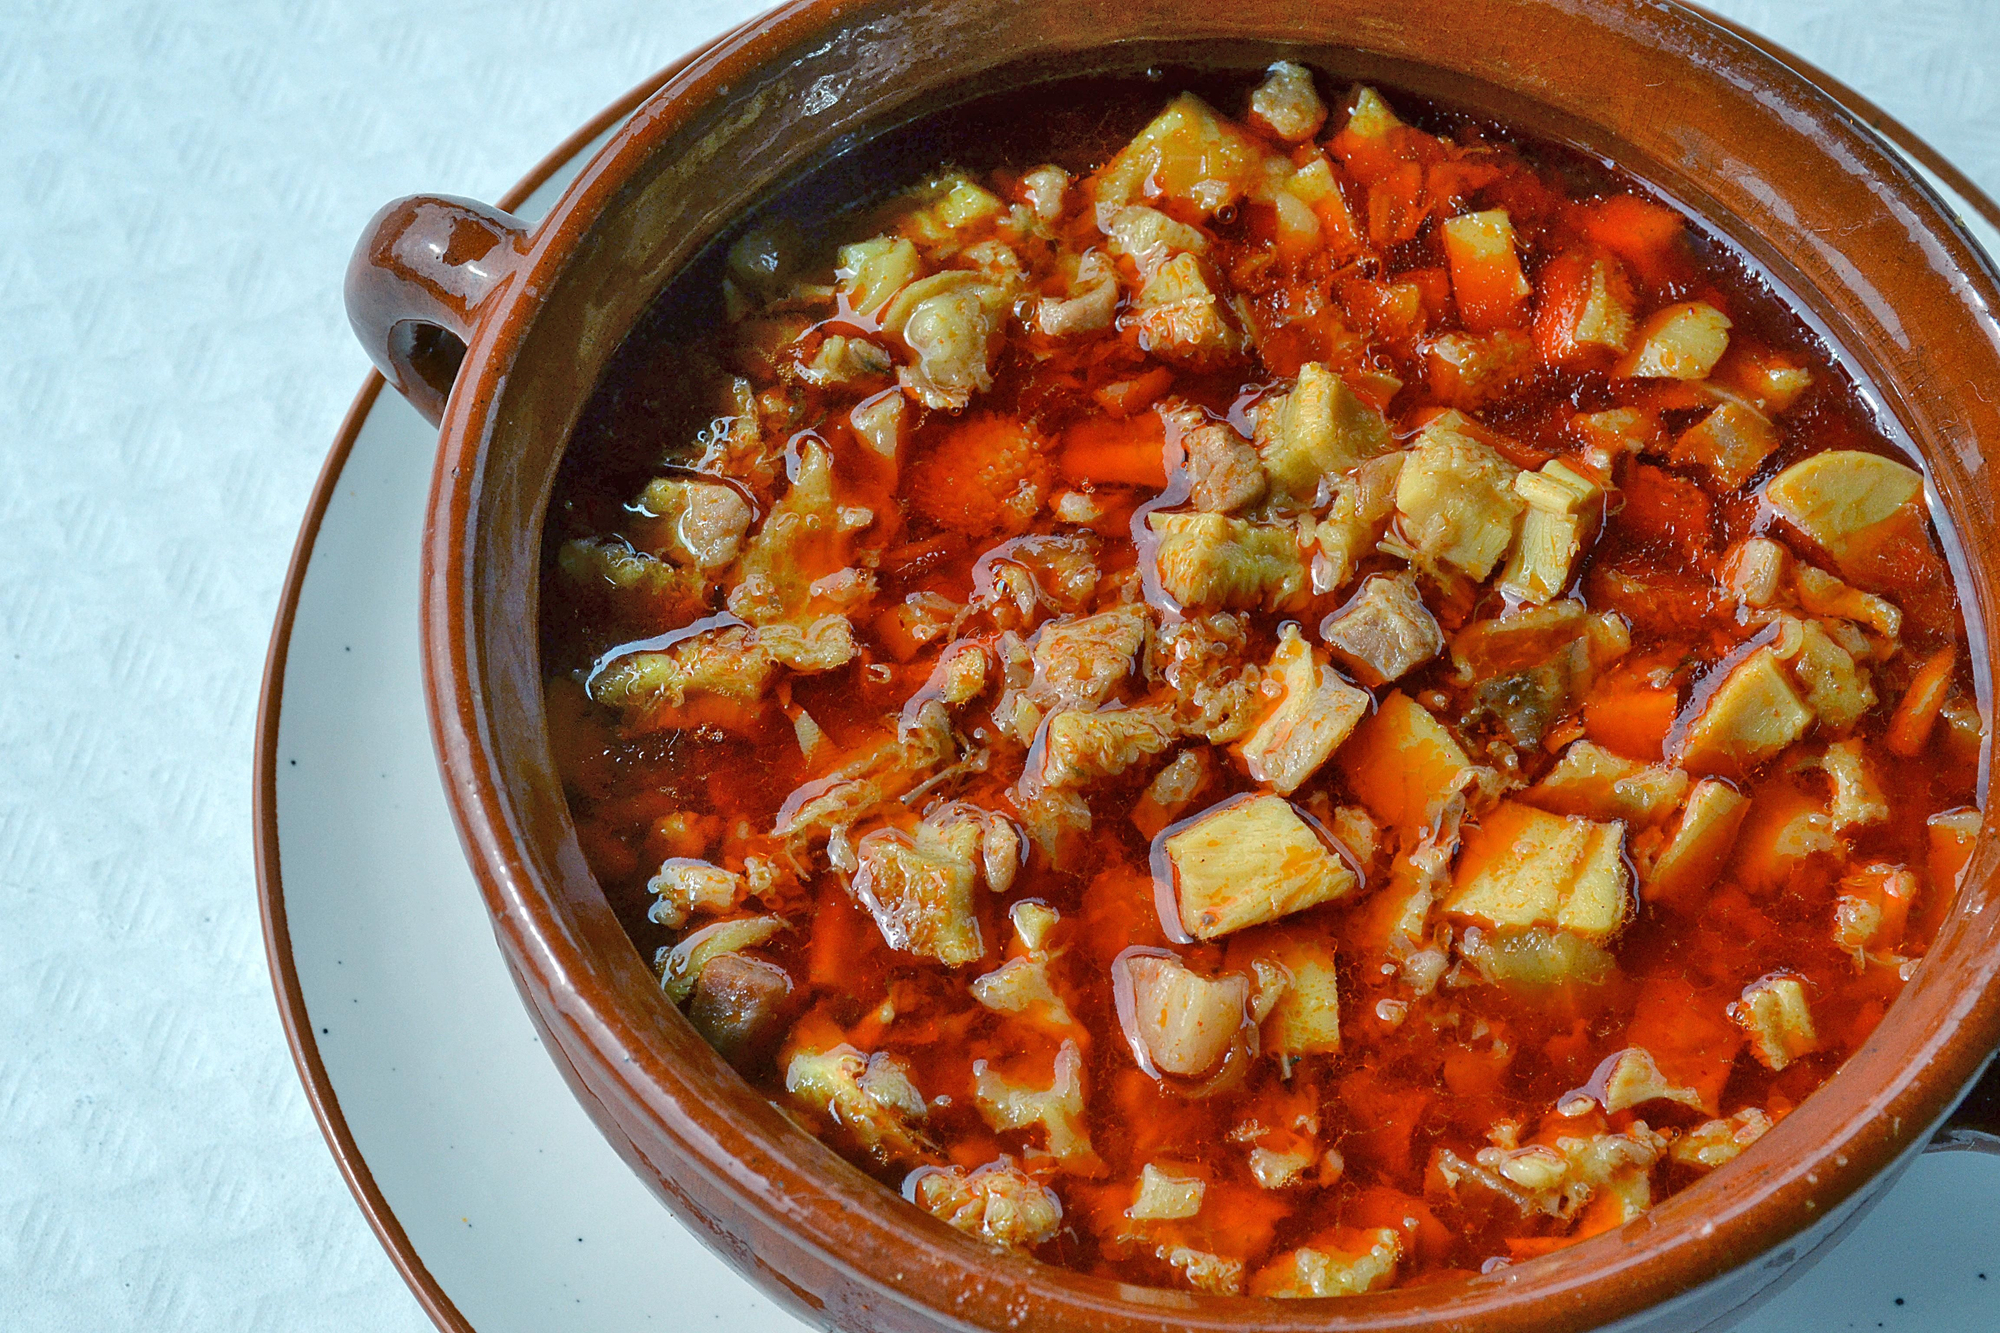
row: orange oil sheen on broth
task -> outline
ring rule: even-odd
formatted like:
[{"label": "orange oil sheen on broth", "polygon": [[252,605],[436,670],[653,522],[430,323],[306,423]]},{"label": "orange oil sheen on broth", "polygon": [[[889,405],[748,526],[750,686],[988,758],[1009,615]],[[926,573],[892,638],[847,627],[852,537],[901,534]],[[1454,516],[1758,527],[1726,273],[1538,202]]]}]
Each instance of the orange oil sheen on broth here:
[{"label": "orange oil sheen on broth", "polygon": [[1603,164],[1438,106],[1280,67],[1264,74],[1079,80],[995,99],[891,135],[802,183],[684,273],[622,350],[576,433],[550,513],[542,624],[552,741],[585,853],[636,944],[659,952],[664,986],[743,1075],[858,1165],[953,1226],[1081,1270],[1158,1285],[1269,1296],[1338,1295],[1438,1281],[1547,1253],[1619,1225],[1734,1157],[1820,1085],[1875,1027],[1937,930],[1965,853],[1982,736],[1962,624],[1916,478],[1872,422],[1840,364],[1729,250]]}]

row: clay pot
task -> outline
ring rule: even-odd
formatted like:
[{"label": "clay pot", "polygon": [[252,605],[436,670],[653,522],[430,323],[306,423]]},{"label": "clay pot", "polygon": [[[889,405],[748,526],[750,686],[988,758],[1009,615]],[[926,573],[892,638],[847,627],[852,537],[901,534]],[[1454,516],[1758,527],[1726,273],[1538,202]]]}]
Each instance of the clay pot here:
[{"label": "clay pot", "polygon": [[1995,650],[1979,628],[2000,616],[2000,516],[1980,441],[2000,438],[2000,290],[1985,263],[1912,172],[1834,99],[1739,37],[1686,8],[1645,0],[1274,0],[1235,6],[1200,1],[798,0],[736,30],[687,64],[607,143],[538,228],[468,201],[420,197],[389,205],[369,227],[347,279],[352,321],[386,376],[442,427],[425,541],[423,634],[430,708],[447,791],[505,954],[552,1053],[605,1134],[680,1216],[753,1281],[815,1324],[854,1330],[1254,1330],[1430,1328],[1555,1333],[1623,1320],[1621,1330],[1725,1326],[1828,1245],[1925,1144],[2000,1040],[2000,890],[1993,839],[1983,838],[1931,953],[1863,1050],[1744,1157],[1618,1231],[1474,1280],[1333,1301],[1269,1302],[1126,1286],[995,1251],[912,1208],[789,1123],[694,1034],[615,919],[580,853],[546,741],[536,631],[541,521],[563,445],[609,356],[664,282],[764,186],[869,125],[994,87],[1025,60],[1064,74],[1171,62],[1254,67],[1282,54],[1461,105],[1613,158],[1732,238],[1826,328],[1920,453],[1950,530],[1981,681],[1992,680]]}]

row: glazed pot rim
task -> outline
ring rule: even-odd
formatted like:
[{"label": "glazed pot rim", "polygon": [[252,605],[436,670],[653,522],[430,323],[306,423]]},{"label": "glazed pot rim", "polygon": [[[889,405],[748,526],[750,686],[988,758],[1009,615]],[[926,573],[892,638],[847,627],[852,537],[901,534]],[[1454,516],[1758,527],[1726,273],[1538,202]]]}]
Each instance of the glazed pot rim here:
[{"label": "glazed pot rim", "polygon": [[[1780,1124],[1756,1150],[1621,1229],[1477,1279],[1324,1303],[1283,1303],[1140,1288],[996,1252],[901,1204],[877,1217],[855,1183],[868,1181],[742,1086],[743,1097],[719,1099],[699,1086],[721,1063],[690,1069],[661,1054],[657,1016],[607,1005],[590,951],[555,919],[560,910],[498,780],[471,586],[469,535],[478,513],[480,457],[539,297],[555,286],[596,218],[672,132],[751,71],[874,6],[871,0],[793,0],[721,39],[664,83],[587,165],[532,234],[526,259],[479,322],[446,413],[426,532],[423,581],[427,696],[448,797],[508,958],[572,1063],[615,1071],[636,1111],[655,1120],[716,1187],[779,1229],[797,1232],[806,1211],[760,1191],[774,1176],[825,1199],[898,1255],[897,1263],[822,1246],[825,1262],[898,1303],[997,1325],[1017,1292],[1081,1326],[1151,1320],[1202,1328],[1395,1328],[1477,1317],[1486,1330],[1579,1328],[1631,1314],[1743,1264],[1813,1226],[1921,1140],[2000,1042],[2000,937],[1974,896],[1992,870],[1983,855],[1963,879],[1959,905],[1930,956],[1976,947],[1973,984],[1924,1034],[1900,1032],[1896,1007],[1842,1070],[1870,1070],[1874,1079],[1837,1081]],[[1548,7],[1606,22],[1619,16],[1659,31],[1692,25],[1739,70],[1829,125],[1853,129],[1846,146],[1879,184],[1899,197],[1992,309],[2000,309],[1994,278],[1926,185],[1818,87],[1727,30],[1681,5],[1552,0]],[[1885,1037],[1918,1037],[1892,1052]]]}]

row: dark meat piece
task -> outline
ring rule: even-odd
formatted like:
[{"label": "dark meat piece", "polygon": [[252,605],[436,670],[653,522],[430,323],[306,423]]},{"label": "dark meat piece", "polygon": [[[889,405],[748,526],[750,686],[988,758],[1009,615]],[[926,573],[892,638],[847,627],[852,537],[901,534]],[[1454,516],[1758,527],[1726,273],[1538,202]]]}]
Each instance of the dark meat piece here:
[{"label": "dark meat piece", "polygon": [[788,1002],[793,990],[792,979],[784,969],[769,962],[732,953],[711,958],[700,974],[687,1012],[691,1022],[706,1041],[740,1070],[747,1070],[767,1058],[786,1025]]}]

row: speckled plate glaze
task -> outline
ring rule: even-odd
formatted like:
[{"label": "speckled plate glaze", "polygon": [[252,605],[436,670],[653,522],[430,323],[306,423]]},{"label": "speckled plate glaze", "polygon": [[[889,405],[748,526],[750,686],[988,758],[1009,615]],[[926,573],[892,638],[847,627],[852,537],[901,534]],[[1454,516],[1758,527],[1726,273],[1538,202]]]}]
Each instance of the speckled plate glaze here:
[{"label": "speckled plate glaze", "polygon": [[[307,1093],[354,1196],[427,1313],[443,1329],[490,1333],[660,1329],[747,1333],[799,1326],[683,1229],[615,1153],[565,1086],[522,1006],[461,850],[441,791],[424,708],[417,633],[419,540],[437,431],[371,374],[335,440],[301,530],[274,632],[259,723],[256,837],[267,944],[279,1005]],[[1922,1158],[1828,1256],[1740,1327],[1743,1333],[1876,1329],[1968,1333],[2000,1327],[2000,1230],[1992,1225],[1992,1200],[2000,1194],[2000,1158],[1961,1151]],[[2000,210],[1901,127],[1819,71],[1774,51],[1849,104],[1905,154],[1992,255],[2000,254]],[[500,203],[532,222],[668,70],[621,99],[552,154]]]}]

